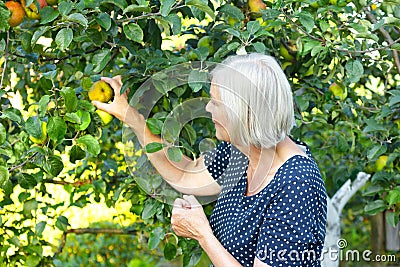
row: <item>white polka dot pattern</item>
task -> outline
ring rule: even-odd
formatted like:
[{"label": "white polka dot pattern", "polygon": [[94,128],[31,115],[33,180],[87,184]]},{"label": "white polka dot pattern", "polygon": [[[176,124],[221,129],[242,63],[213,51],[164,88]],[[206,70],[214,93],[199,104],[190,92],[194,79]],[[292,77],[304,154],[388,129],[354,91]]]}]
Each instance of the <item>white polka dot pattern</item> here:
[{"label": "white polka dot pattern", "polygon": [[250,196],[245,196],[247,184],[246,172],[249,160],[237,148],[226,142],[222,142],[216,149],[205,155],[205,163],[210,173],[222,187],[222,189],[210,219],[210,224],[215,235],[224,247],[244,266],[252,266],[256,257],[271,266],[320,266],[319,260],[325,237],[326,217],[326,190],[317,165],[312,158],[308,147],[306,150],[308,157],[296,155],[286,161],[279,169],[270,183],[257,194]]}]

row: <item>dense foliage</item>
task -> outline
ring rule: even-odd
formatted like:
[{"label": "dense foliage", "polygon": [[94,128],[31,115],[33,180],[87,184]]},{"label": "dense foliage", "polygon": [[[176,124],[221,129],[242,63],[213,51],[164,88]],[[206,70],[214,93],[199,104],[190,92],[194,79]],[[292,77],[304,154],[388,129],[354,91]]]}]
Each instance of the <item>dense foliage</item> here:
[{"label": "dense foliage", "polygon": [[[260,10],[250,10],[245,1],[171,0],[111,0],[49,1],[45,7],[39,2],[28,0],[24,4],[38,8],[40,18],[25,17],[22,23],[11,28],[8,23],[10,13],[4,2],[0,2],[0,65],[2,75],[0,89],[0,245],[0,262],[8,266],[58,265],[63,258],[58,258],[60,242],[47,240],[46,233],[56,229],[66,233],[71,227],[63,211],[72,206],[83,207],[93,202],[102,202],[111,207],[121,199],[131,202],[131,212],[141,217],[129,227],[120,229],[145,240],[150,250],[161,249],[166,259],[171,260],[182,254],[184,266],[195,266],[202,253],[196,241],[177,238],[169,226],[170,206],[153,198],[148,192],[163,186],[159,178],[145,180],[140,172],[151,174],[151,169],[137,146],[127,152],[124,148],[122,124],[116,120],[105,126],[88,98],[88,91],[101,76],[123,75],[123,91],[130,89],[130,97],[151,76],[172,66],[192,61],[219,62],[229,54],[257,52],[273,55],[279,60],[291,82],[295,99],[297,126],[293,131],[293,137],[303,139],[309,146],[318,162],[331,195],[348,179],[354,179],[358,172],[367,171],[373,175],[363,194],[364,212],[369,215],[389,209],[387,220],[394,225],[399,221],[400,193],[399,157],[400,141],[400,76],[399,47],[400,5],[397,1],[353,0],[338,0],[266,1]],[[158,100],[149,112],[148,123],[154,133],[159,133],[169,112],[189,99],[207,96],[207,86],[201,83],[204,78],[200,64],[188,76],[188,82],[168,92]],[[212,123],[208,118],[200,118],[187,123],[181,132],[179,123],[170,129],[180,135],[179,141],[168,153],[173,160],[179,160],[182,153],[192,156],[199,154],[201,141],[206,138],[215,140]],[[69,198],[57,201],[54,185],[68,193]],[[153,80],[155,87],[164,87],[159,83],[168,81],[168,77],[159,77]],[[15,99],[21,98],[21,103],[12,102],[13,93]],[[209,215],[212,208],[211,204],[205,207]],[[130,161],[124,160],[128,152]]]}]

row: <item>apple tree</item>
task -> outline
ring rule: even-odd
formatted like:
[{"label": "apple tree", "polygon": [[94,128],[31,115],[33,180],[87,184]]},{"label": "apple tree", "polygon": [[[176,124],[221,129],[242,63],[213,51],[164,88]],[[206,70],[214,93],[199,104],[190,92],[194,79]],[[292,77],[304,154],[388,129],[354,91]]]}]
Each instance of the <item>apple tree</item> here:
[{"label": "apple tree", "polygon": [[[9,266],[55,265],[70,233],[89,233],[130,234],[136,236],[149,251],[157,251],[169,261],[180,257],[185,267],[197,265],[202,252],[197,242],[177,237],[170,228],[171,206],[159,200],[157,190],[163,183],[156,177],[140,147],[134,143],[131,151],[124,150],[123,125],[115,119],[106,124],[89,99],[88,93],[101,76],[121,75],[124,83],[122,92],[129,90],[130,99],[151,77],[155,88],[164,88],[172,77],[156,75],[178,64],[196,63],[184,82],[167,90],[158,90],[161,94],[148,111],[147,123],[153,133],[160,134],[170,112],[189,100],[209,96],[203,72],[209,62],[219,63],[228,55],[255,52],[269,54],[278,59],[290,80],[296,105],[296,125],[292,134],[309,145],[321,169],[330,196],[349,178],[354,179],[359,171],[371,172],[373,178],[363,192],[362,203],[365,214],[375,214],[386,211],[388,221],[394,226],[398,223],[400,211],[399,139],[400,119],[400,61],[398,51],[400,47],[400,9],[397,1],[358,0],[244,1],[170,0],[114,0],[46,1],[13,1],[23,7],[25,15],[18,25],[10,20],[17,13],[0,1],[0,101],[1,107],[0,128],[0,261]],[[98,201],[112,208],[121,199],[130,203],[130,211],[140,217],[128,227],[113,229],[101,228],[73,229],[64,213],[70,207],[83,207]],[[183,154],[192,157],[199,156],[203,139],[216,141],[211,120],[199,117],[184,124],[169,124],[168,129],[180,137],[178,143],[167,151],[171,160],[179,161]],[[55,187],[68,193],[68,199],[56,201]],[[56,230],[62,233],[57,241],[50,241],[46,234]],[[149,154],[163,147],[156,144],[146,148]],[[212,209],[212,203],[205,207],[208,216]],[[143,245],[138,243],[133,249],[142,249]],[[126,160],[126,153],[130,153],[130,161]]]}]

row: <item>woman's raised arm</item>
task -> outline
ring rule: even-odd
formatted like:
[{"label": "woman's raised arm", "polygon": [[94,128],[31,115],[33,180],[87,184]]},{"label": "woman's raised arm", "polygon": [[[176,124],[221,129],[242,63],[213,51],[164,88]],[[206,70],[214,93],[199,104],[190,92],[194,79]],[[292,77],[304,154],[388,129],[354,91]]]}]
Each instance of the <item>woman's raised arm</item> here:
[{"label": "woman's raised arm", "polygon": [[[201,196],[210,195],[215,195],[219,193],[221,189],[219,185],[214,180],[205,167],[203,155],[195,161],[188,157],[184,156],[180,162],[173,162],[168,159],[166,149],[153,153],[148,153],[147,155],[152,164],[164,179],[177,190],[185,194],[189,194]],[[163,143],[160,136],[153,134],[148,128],[144,116],[135,109],[129,105],[128,100],[127,93],[120,95],[120,90],[122,86],[121,76],[116,76],[112,78],[104,77],[100,78],[109,84],[114,89],[114,100],[110,104],[97,101],[92,102],[97,108],[107,112],[126,124],[132,129],[143,147],[150,143],[155,142]]]}]

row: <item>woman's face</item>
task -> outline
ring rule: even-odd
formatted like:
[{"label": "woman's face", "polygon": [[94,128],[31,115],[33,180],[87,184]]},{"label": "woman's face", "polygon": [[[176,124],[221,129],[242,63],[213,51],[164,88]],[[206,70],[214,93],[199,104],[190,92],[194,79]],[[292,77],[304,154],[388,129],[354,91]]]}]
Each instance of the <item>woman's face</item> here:
[{"label": "woman's face", "polygon": [[212,117],[212,121],[214,122],[216,130],[216,136],[218,140],[230,142],[230,137],[228,131],[228,120],[226,108],[224,104],[221,100],[220,93],[218,87],[211,83],[210,92],[210,100],[206,107],[206,111],[211,113]]}]

